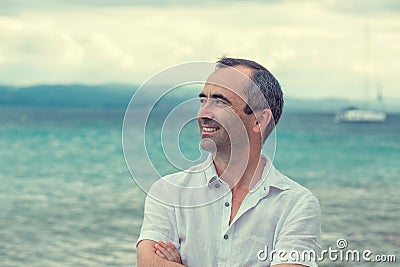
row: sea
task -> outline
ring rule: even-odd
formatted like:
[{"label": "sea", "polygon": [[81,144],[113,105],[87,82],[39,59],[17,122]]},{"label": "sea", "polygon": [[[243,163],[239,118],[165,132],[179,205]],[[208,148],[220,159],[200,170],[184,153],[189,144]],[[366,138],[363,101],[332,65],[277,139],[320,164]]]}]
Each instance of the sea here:
[{"label": "sea", "polygon": [[[135,243],[138,237],[143,217],[144,201],[146,194],[133,178],[125,161],[122,137],[125,109],[94,109],[30,107],[0,107],[0,266],[136,266],[136,254]],[[322,212],[322,240],[324,250],[335,249],[339,252],[331,258],[326,256],[319,266],[400,266],[400,115],[388,115],[387,122],[370,124],[334,123],[332,114],[291,112],[283,114],[275,133],[274,165],[283,173],[311,190],[319,200]],[[179,137],[180,148],[187,157],[195,159],[201,154],[198,149],[199,138],[196,123],[192,121],[186,125]],[[164,175],[171,171],[161,154],[161,144],[158,126],[150,126],[146,143],[156,168]],[[396,263],[370,262],[341,259],[339,253],[345,249],[372,252],[372,259],[375,255],[396,257]],[[139,151],[132,150],[131,158],[137,159],[137,164],[131,163],[130,169],[141,168],[140,162],[145,156]],[[345,240],[346,248],[338,248],[338,240]],[[145,134],[138,127],[137,135]]]}]

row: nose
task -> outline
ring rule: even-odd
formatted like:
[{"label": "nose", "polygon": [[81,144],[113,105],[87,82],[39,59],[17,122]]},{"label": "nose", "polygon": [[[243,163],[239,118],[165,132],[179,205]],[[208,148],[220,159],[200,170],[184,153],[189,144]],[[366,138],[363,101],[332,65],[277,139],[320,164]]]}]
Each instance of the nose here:
[{"label": "nose", "polygon": [[207,101],[207,102],[201,105],[198,111],[197,116],[199,118],[204,118],[213,119],[214,117],[213,105],[210,102],[212,101]]}]

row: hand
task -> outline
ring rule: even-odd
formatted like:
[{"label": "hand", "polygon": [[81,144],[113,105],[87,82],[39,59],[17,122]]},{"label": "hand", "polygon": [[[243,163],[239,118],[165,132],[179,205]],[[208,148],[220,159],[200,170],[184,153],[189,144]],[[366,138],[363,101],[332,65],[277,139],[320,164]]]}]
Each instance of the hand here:
[{"label": "hand", "polygon": [[180,254],[174,245],[170,242],[169,242],[164,243],[163,241],[158,241],[158,242],[154,244],[155,252],[157,255],[164,259],[181,264],[182,264]]}]

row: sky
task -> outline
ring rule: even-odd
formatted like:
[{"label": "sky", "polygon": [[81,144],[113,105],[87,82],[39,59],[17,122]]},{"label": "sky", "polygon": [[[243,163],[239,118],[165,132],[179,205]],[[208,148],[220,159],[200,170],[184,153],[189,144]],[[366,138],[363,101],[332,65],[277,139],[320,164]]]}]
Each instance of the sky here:
[{"label": "sky", "polygon": [[141,84],[163,69],[186,62],[199,61],[215,62],[222,55],[252,59],[268,68],[280,82],[287,97],[319,99],[324,98],[365,99],[365,78],[370,81],[369,95],[374,96],[377,88],[381,88],[384,98],[400,100],[400,76],[398,64],[400,57],[400,0],[347,0],[330,1],[326,0],[214,1],[191,1],[73,0],[0,0],[0,85],[25,86],[40,84],[67,84],[78,83],[91,85],[106,83]]}]

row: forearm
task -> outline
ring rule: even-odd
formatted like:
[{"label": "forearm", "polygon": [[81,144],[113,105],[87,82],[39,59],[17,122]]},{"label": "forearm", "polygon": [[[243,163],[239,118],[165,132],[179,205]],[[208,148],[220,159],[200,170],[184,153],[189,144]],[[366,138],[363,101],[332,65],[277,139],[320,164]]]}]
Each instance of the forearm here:
[{"label": "forearm", "polygon": [[137,261],[138,267],[176,267],[180,266],[180,267],[184,266],[184,265],[174,262],[172,262],[162,258],[155,253],[154,244],[157,243],[151,240],[143,240],[138,244],[137,251]]},{"label": "forearm", "polygon": [[138,267],[180,267],[185,266],[178,263],[169,261],[165,259],[163,259],[155,254],[149,257],[140,257],[138,253],[137,261]]}]

